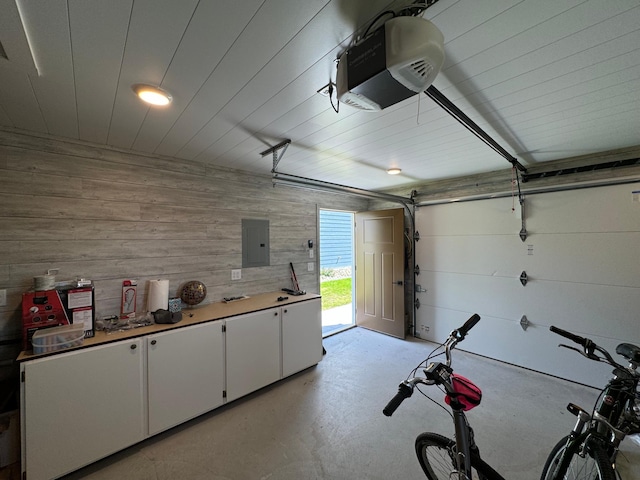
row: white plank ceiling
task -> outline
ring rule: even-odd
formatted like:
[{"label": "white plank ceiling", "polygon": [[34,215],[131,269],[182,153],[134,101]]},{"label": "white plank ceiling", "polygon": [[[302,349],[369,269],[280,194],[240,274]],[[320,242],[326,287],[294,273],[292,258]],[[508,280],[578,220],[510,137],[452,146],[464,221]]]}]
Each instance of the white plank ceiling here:
[{"label": "white plank ceiling", "polygon": [[[260,152],[288,138],[292,141],[277,169],[282,172],[376,191],[411,183],[509,168],[509,164],[424,95],[415,96],[377,113],[360,112],[343,104],[337,114],[327,98],[315,92],[336,77],[336,59],[380,12],[405,6],[411,1],[365,0],[0,0],[0,126],[41,133],[267,174],[272,168],[272,156],[260,157]],[[441,0],[423,12],[444,33],[446,61],[433,85],[525,166],[558,159],[640,144],[640,2],[636,0]],[[174,100],[167,108],[149,107],[139,101],[130,87],[136,83],[153,83],[171,92]],[[390,176],[384,172],[391,167],[401,167],[402,175]]]}]

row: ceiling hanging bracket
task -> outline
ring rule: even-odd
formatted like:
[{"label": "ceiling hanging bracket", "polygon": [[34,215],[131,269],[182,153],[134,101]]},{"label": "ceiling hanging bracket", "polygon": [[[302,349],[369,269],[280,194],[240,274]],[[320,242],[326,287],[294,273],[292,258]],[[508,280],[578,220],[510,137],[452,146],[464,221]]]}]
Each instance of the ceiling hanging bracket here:
[{"label": "ceiling hanging bracket", "polygon": [[274,155],[273,156],[273,164],[272,173],[275,173],[277,167],[290,143],[291,143],[291,139],[285,139],[285,140],[259,154],[263,157],[270,154]]}]

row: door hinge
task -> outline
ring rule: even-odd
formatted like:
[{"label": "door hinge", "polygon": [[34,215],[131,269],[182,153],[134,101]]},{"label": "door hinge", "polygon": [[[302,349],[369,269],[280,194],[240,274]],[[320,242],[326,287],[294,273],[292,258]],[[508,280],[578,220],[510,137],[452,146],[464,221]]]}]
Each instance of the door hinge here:
[{"label": "door hinge", "polygon": [[522,285],[525,286],[527,285],[529,279],[527,274],[526,271],[523,271],[520,276],[519,279]]},{"label": "door hinge", "polygon": [[223,399],[226,399],[227,397],[227,391],[225,390],[223,390]]},{"label": "door hinge", "polygon": [[224,323],[222,326],[222,332],[225,333],[226,331],[226,326]]},{"label": "door hinge", "polygon": [[26,372],[24,371],[22,372],[21,373],[21,382],[24,383],[26,378]]}]

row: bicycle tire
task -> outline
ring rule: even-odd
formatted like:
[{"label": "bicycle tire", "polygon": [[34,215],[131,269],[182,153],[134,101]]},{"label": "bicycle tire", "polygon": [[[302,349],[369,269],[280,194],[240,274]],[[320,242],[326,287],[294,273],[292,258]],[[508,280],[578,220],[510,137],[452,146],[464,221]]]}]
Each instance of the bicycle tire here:
[{"label": "bicycle tire", "polygon": [[[434,433],[423,433],[416,438],[415,447],[418,460],[426,476],[430,480],[450,480],[451,474],[455,469],[455,457],[456,445],[454,441],[444,436]],[[499,474],[476,454],[471,453],[472,480],[505,480]]]},{"label": "bicycle tire", "polygon": [[[598,480],[617,480],[616,473],[609,460],[606,453],[602,447],[593,442],[587,446],[587,454],[583,457],[579,454],[585,439],[579,440],[568,444],[569,437],[565,436],[554,446],[545,463],[540,480],[581,480],[585,479]],[[559,463],[565,450],[570,454],[571,460],[566,468],[559,469]]]}]

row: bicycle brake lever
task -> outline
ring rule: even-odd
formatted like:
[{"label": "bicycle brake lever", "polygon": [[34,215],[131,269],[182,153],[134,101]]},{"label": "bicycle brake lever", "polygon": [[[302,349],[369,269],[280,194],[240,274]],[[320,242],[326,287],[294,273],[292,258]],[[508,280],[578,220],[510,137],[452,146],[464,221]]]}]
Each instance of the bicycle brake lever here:
[{"label": "bicycle brake lever", "polygon": [[592,352],[585,352],[575,347],[563,344],[560,344],[557,346],[566,348],[577,352],[581,355],[589,359],[599,362],[603,360]]},{"label": "bicycle brake lever", "polygon": [[569,349],[577,352],[582,355],[584,355],[583,351],[575,347],[563,344],[559,344],[558,347],[561,347]]}]

